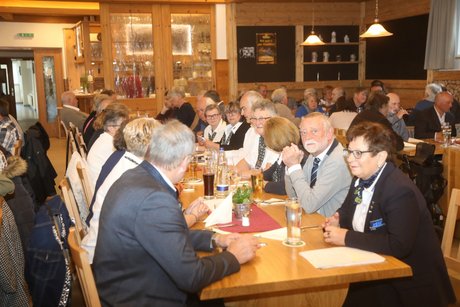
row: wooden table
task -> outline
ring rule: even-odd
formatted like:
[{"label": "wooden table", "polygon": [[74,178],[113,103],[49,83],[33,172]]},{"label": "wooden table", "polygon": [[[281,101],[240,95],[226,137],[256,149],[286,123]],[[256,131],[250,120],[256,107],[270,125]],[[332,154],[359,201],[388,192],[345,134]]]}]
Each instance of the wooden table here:
[{"label": "wooden table", "polygon": [[[435,145],[435,150],[434,154],[437,155],[442,155],[444,152],[444,148],[442,147],[442,143],[440,143],[433,140],[435,139],[422,139],[423,142]],[[398,153],[403,154],[404,154],[410,157],[411,157],[415,156],[416,150],[416,148],[414,147],[412,148],[406,148],[402,150]],[[415,145],[417,144],[415,143],[410,143]]]},{"label": "wooden table", "polygon": [[[240,272],[226,277],[210,285],[202,290],[200,296],[201,300],[224,298],[227,306],[341,306],[347,294],[349,283],[356,282],[410,276],[412,272],[409,266],[391,256],[384,256],[387,260],[381,264],[365,265],[328,269],[316,269],[298,253],[302,251],[330,247],[322,238],[322,231],[319,227],[302,231],[302,240],[306,242],[306,246],[297,248],[284,246],[280,241],[265,239],[259,239],[269,245],[259,249],[256,258],[248,263],[241,266]],[[261,207],[283,226],[285,225],[284,206]],[[195,185],[195,192],[181,192],[181,199],[185,205],[199,196],[203,195],[203,185]],[[304,214],[302,223],[304,226],[311,225],[319,225],[325,220],[320,214]],[[280,196],[269,194],[260,194],[255,197],[266,199]],[[196,227],[204,227],[203,222]]]}]

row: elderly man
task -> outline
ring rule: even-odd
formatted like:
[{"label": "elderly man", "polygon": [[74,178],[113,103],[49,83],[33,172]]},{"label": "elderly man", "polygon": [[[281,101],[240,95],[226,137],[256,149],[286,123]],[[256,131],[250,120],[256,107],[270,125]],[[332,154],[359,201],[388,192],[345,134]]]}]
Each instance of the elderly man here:
[{"label": "elderly man", "polygon": [[256,88],[256,90],[264,99],[268,99],[268,87],[266,85],[262,84],[258,84]]},{"label": "elderly man", "polygon": [[401,136],[404,141],[407,141],[409,137],[409,134],[404,121],[403,116],[408,114],[408,112],[400,107],[400,97],[395,93],[388,93],[387,96],[389,98],[388,109],[388,113],[386,117],[392,126],[392,129],[400,136]]},{"label": "elderly man", "polygon": [[[237,165],[237,169],[242,172],[244,177],[248,177],[251,169],[258,168],[265,169],[268,164],[273,164],[278,159],[279,154],[275,152],[266,146],[263,138],[264,130],[264,123],[272,117],[277,116],[276,110],[274,104],[269,100],[256,98],[256,99],[252,104],[252,111],[251,122],[252,126],[245,135],[245,140],[244,142],[241,161]],[[243,105],[247,106],[246,101]]]},{"label": "elderly man", "polygon": [[275,108],[278,115],[278,116],[283,117],[289,120],[295,124],[295,125],[299,125],[300,119],[295,117],[292,113],[290,108],[287,106],[288,102],[288,98],[286,89],[284,88],[278,88],[272,92],[271,99],[274,104],[275,104]]},{"label": "elderly man", "polygon": [[421,111],[422,111],[433,107],[436,95],[442,91],[442,87],[438,84],[435,83],[431,83],[426,85],[425,90],[425,97],[422,101],[417,102],[413,110],[410,114],[407,122],[409,126],[410,125],[415,126],[417,119],[417,115],[418,117]]},{"label": "elderly man", "polygon": [[[127,171],[113,185],[108,192],[101,211],[99,231],[93,264],[93,268],[99,296],[103,306],[173,306],[198,305],[196,293],[211,283],[240,270],[240,265],[253,259],[258,248],[258,240],[252,236],[245,236],[238,234],[223,235],[204,230],[189,230],[183,215],[174,185],[182,179],[186,171],[195,147],[193,132],[178,121],[171,121],[162,126],[154,129],[146,160],[133,169]],[[225,251],[209,256],[197,257],[196,250],[211,251],[216,247],[225,248]]]},{"label": "elderly man", "polygon": [[78,129],[83,132],[84,124],[88,116],[88,114],[81,112],[78,106],[78,101],[75,95],[72,91],[67,91],[61,94],[61,99],[63,106],[60,112],[61,119],[68,128],[71,121]]},{"label": "elderly man", "polygon": [[0,99],[0,146],[1,146],[10,153],[12,153],[14,145],[19,138],[20,138],[18,130],[13,122],[9,116],[9,102],[3,99]]},{"label": "elderly man", "polygon": [[334,131],[326,116],[320,113],[316,112],[309,114],[302,118],[300,125],[300,129],[301,139],[304,147],[310,154],[302,170],[300,163],[305,154],[294,144],[284,148],[282,154],[282,159],[287,168],[285,179],[286,185],[286,191],[289,196],[298,198],[303,209],[308,213],[312,213],[317,212],[325,216],[331,216],[342,204],[347,194],[351,181],[351,176],[347,166],[343,157],[343,147],[334,137]]},{"label": "elderly man", "polygon": [[195,118],[195,112],[191,104],[185,101],[185,94],[184,90],[180,87],[174,87],[168,92],[167,97],[170,101],[172,107],[176,108],[175,113],[176,118],[181,122],[190,128]]},{"label": "elderly man", "polygon": [[414,133],[416,138],[433,138],[440,141],[442,140],[442,125],[447,124],[451,126],[451,130],[452,136],[456,136],[455,122],[455,118],[449,111],[452,105],[453,97],[449,92],[441,92],[436,95],[433,106],[420,112],[416,117]]}]

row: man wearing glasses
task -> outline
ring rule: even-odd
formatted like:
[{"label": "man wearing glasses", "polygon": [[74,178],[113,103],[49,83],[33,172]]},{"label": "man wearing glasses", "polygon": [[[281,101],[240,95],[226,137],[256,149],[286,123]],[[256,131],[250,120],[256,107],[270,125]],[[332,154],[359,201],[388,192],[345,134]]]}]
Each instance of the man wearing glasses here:
[{"label": "man wearing glasses", "polygon": [[304,147],[310,154],[303,168],[301,167],[300,163],[304,155],[303,151],[299,149],[297,145],[293,144],[284,148],[282,154],[283,161],[287,168],[285,180],[286,184],[286,192],[289,197],[297,197],[306,213],[313,213],[317,212],[325,216],[329,216],[333,215],[343,202],[347,194],[351,181],[351,176],[346,163],[343,157],[343,146],[335,139],[333,129],[327,117],[319,112],[314,112],[303,117],[299,126],[301,138]]},{"label": "man wearing glasses", "polygon": [[265,121],[277,115],[274,104],[269,100],[258,98],[260,99],[254,99],[251,110],[253,112],[248,112],[248,105],[245,96],[249,94],[249,92],[244,95],[241,101],[242,108],[245,116],[249,116],[251,127],[246,134],[243,147],[242,156],[243,157],[237,165],[238,171],[242,172],[243,177],[249,177],[251,169],[265,169],[268,164],[273,164],[278,159],[279,154],[265,146],[263,138]]}]

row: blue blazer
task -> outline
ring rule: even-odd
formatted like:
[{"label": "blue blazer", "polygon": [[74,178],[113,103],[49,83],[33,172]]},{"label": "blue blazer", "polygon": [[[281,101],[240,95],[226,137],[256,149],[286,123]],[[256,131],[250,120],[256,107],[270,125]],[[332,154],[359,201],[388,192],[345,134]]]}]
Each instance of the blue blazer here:
[{"label": "blue blazer", "polygon": [[124,173],[112,186],[108,192],[102,207],[98,237],[93,265],[94,273],[99,295],[103,306],[185,306],[189,294],[196,293],[209,284],[239,270],[240,266],[236,258],[229,251],[210,256],[199,258],[194,250],[211,251],[210,243],[213,232],[207,231],[195,231],[188,228],[175,192],[163,179],[157,170],[149,163],[145,161],[138,166]]},{"label": "blue blazer", "polygon": [[[393,256],[411,266],[413,274],[411,278],[392,279],[379,282],[394,290],[387,293],[381,293],[383,297],[397,293],[397,300],[405,306],[445,306],[449,303],[455,302],[455,296],[449,279],[438,239],[435,233],[432,220],[425,201],[421,193],[408,177],[391,163],[387,163],[375,186],[374,192],[366,219],[364,233],[353,231],[352,221],[356,206],[353,202],[353,195],[356,178],[352,181],[349,192],[342,206],[338,211],[340,215],[340,226],[349,230],[345,238],[345,245],[351,247]],[[372,302],[367,302],[367,306],[371,306],[377,299]],[[351,290],[348,295],[353,295]]]}]

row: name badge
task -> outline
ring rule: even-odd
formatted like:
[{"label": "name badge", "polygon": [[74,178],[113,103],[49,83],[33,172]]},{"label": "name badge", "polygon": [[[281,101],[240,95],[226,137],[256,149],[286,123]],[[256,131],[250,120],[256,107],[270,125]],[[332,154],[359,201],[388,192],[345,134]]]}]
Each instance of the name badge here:
[{"label": "name badge", "polygon": [[385,225],[385,223],[384,223],[382,218],[376,220],[370,221],[370,230],[376,230],[376,229],[381,227]]}]

